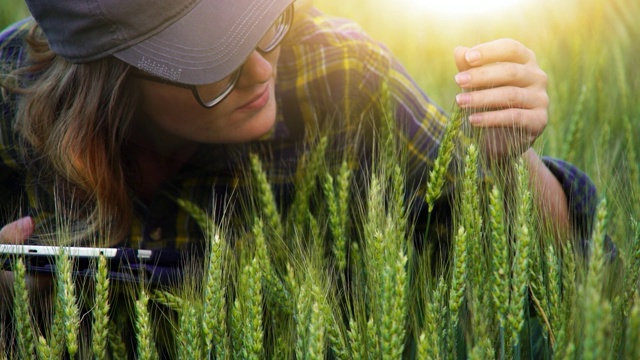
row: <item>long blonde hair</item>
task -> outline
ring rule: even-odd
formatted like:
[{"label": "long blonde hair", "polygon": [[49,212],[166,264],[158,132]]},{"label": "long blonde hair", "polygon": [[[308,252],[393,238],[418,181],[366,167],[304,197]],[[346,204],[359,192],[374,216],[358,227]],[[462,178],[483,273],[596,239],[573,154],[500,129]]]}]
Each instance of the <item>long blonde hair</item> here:
[{"label": "long blonde hair", "polygon": [[[20,94],[17,106],[16,125],[19,132],[35,155],[35,160],[44,164],[52,176],[57,196],[63,196],[62,202],[72,200],[80,203],[87,213],[74,215],[83,217],[91,229],[109,229],[111,245],[122,240],[129,230],[132,219],[131,188],[128,184],[131,168],[123,154],[126,146],[129,125],[135,115],[138,96],[133,83],[127,81],[130,67],[116,58],[110,57],[84,64],[73,64],[53,54],[38,26],[34,24],[30,29],[26,39],[29,46],[29,65],[16,71],[28,85],[12,89]],[[38,75],[32,80],[27,80],[34,74]]]}]

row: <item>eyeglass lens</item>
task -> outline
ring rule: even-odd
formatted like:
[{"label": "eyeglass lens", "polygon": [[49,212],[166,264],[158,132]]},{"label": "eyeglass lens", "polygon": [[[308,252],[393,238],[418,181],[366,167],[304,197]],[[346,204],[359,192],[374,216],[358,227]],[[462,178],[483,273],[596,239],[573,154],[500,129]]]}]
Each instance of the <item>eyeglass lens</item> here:
[{"label": "eyeglass lens", "polygon": [[[205,104],[207,107],[211,107],[218,103],[231,92],[240,75],[242,66],[224,79],[213,84],[200,85],[195,87],[197,95],[201,103]],[[267,31],[258,44],[257,48],[260,52],[265,53],[273,51],[280,43],[288,31],[293,15],[293,6],[290,6],[274,23]]]}]

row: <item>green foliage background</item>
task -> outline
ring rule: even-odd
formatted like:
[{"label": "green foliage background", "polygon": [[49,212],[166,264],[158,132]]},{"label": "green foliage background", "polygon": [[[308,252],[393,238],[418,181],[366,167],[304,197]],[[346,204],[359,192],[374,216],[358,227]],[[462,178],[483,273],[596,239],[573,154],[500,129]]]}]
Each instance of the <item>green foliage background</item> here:
[{"label": "green foliage background", "polygon": [[27,8],[24,1],[14,0],[0,0],[0,28],[4,28],[4,27],[12,22],[25,17],[29,15]]}]

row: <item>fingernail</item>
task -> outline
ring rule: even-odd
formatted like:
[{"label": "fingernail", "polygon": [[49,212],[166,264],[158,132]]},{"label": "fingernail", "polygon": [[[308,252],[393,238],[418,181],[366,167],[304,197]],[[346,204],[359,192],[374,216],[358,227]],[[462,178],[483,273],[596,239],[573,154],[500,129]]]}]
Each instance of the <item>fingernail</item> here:
[{"label": "fingernail", "polygon": [[477,124],[481,122],[482,118],[482,116],[478,114],[472,114],[470,115],[469,115],[468,119],[471,124]]},{"label": "fingernail", "polygon": [[461,94],[456,95],[456,100],[457,104],[461,106],[469,104],[471,100],[471,96],[469,94],[463,93],[459,93]]},{"label": "fingernail", "polygon": [[481,55],[479,51],[477,51],[473,50],[466,53],[465,56],[466,61],[470,64],[475,62],[479,60]]},{"label": "fingernail", "polygon": [[464,72],[460,73],[459,73],[455,76],[455,80],[456,82],[459,86],[463,86],[469,83],[470,81],[470,76],[468,73]]}]

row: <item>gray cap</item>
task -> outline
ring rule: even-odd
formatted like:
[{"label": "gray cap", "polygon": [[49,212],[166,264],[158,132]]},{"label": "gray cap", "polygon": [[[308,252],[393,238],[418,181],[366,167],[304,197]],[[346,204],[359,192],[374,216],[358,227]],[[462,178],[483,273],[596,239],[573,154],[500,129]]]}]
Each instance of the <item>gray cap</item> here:
[{"label": "gray cap", "polygon": [[239,67],[255,48],[266,31],[293,0],[26,0],[29,10],[42,29],[52,50],[57,54],[74,63],[89,62],[112,55],[144,71],[169,80],[194,85],[210,83],[223,79]]}]

